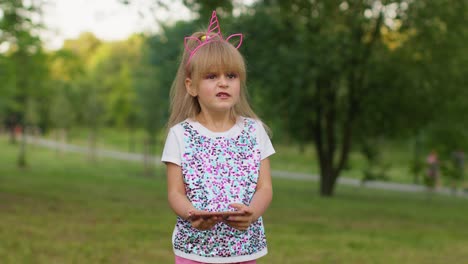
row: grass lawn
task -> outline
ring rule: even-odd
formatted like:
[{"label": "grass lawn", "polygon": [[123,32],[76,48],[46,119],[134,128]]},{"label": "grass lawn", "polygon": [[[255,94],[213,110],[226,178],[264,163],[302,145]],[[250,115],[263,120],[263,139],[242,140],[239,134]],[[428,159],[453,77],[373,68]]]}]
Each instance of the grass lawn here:
[{"label": "grass lawn", "polygon": [[[170,241],[175,218],[166,201],[166,182],[162,168],[158,168],[154,177],[143,177],[141,164],[102,159],[92,166],[83,155],[72,154],[57,156],[54,151],[33,147],[29,148],[29,167],[20,171],[15,166],[17,147],[7,144],[5,137],[0,137],[0,263],[6,263],[174,263]],[[274,178],[274,200],[265,216],[266,227],[270,253],[260,260],[258,264],[315,263],[461,263],[468,261],[468,215],[466,211],[468,200],[452,197],[377,191],[339,186],[335,197],[328,199],[318,197],[316,183],[279,179]]]}]

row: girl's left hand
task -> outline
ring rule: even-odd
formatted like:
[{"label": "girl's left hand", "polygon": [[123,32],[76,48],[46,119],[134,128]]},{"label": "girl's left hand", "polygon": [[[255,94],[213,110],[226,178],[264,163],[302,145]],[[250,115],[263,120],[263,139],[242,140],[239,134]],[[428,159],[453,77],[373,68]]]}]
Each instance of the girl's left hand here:
[{"label": "girl's left hand", "polygon": [[247,230],[253,221],[254,222],[252,209],[244,204],[235,203],[230,205],[232,207],[236,209],[236,211],[241,211],[245,213],[241,215],[231,216],[230,216],[224,219],[224,222],[228,225],[236,229],[243,231]]},{"label": "girl's left hand", "polygon": [[209,230],[213,228],[216,224],[222,221],[222,217],[218,216],[203,217],[199,216],[190,216],[194,213],[193,212],[189,212],[190,217],[188,219],[191,223],[192,227],[202,231]]}]

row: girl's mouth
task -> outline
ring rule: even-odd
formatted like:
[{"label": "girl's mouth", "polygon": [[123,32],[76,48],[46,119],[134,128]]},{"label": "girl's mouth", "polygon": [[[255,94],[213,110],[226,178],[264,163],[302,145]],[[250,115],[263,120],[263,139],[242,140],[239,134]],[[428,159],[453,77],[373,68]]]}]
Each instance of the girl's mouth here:
[{"label": "girl's mouth", "polygon": [[219,92],[221,93],[217,93],[216,96],[216,97],[223,98],[227,98],[231,96],[229,94],[224,92]]}]

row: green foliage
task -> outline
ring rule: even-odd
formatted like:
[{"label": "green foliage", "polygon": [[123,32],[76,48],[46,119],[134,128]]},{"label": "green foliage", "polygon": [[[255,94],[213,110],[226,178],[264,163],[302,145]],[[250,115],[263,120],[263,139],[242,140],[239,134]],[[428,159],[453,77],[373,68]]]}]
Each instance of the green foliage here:
[{"label": "green foliage", "polygon": [[[253,17],[250,12],[236,20],[236,27],[245,28],[246,40],[243,50],[249,63],[253,100],[259,110],[280,134],[283,141],[294,140],[300,142],[314,141],[318,149],[323,174],[327,174],[331,167],[337,173],[346,163],[348,147],[360,147],[355,141],[361,138],[404,138],[413,137],[426,129],[427,141],[451,150],[457,145],[465,149],[466,128],[460,114],[467,112],[466,92],[463,88],[466,77],[460,70],[468,55],[466,46],[467,32],[464,21],[468,11],[466,4],[456,1],[442,1],[433,6],[424,2],[390,1],[381,2],[373,1],[297,1],[261,1],[256,5]],[[251,35],[256,41],[249,41]]]},{"label": "green foliage", "polygon": [[87,125],[91,128],[97,129],[103,126],[104,116],[104,99],[103,94],[99,93],[98,89],[95,83],[90,81],[85,81],[81,84],[81,88],[86,92],[83,103],[83,107],[81,109],[83,112],[83,117],[86,125]]},{"label": "green foliage", "polygon": [[71,92],[72,92],[68,83],[59,81],[56,81],[55,85],[57,90],[53,98],[49,111],[49,115],[52,125],[56,128],[66,129],[70,129],[76,120],[77,113],[76,109],[73,109],[73,105],[71,96]]},{"label": "green foliage", "polygon": [[122,127],[129,126],[132,119],[140,109],[136,103],[136,90],[134,86],[136,72],[135,68],[139,67],[143,38],[139,36],[134,36],[126,41],[102,44],[93,54],[90,59],[89,71],[89,75],[93,83],[99,83],[97,90],[105,96],[104,100],[105,110],[105,119],[107,124],[114,125],[118,127]]},{"label": "green foliage", "polygon": [[366,139],[368,140],[362,140],[359,143],[361,148],[361,152],[365,158],[367,162],[366,166],[363,170],[363,175],[362,182],[375,180],[384,181],[389,181],[388,171],[391,165],[382,161],[382,153],[380,153],[381,149],[379,145],[381,145],[379,140],[372,140]]},{"label": "green foliage", "polygon": [[39,124],[41,116],[39,114],[38,109],[39,111],[37,102],[33,99],[29,97],[26,103],[25,116],[25,123],[30,126],[36,126]]},{"label": "green foliage", "polygon": [[170,88],[175,77],[183,47],[183,41],[184,37],[191,34],[195,29],[194,23],[178,22],[172,27],[163,27],[163,31],[160,35],[156,35],[148,38],[143,50],[142,65],[138,74],[137,86],[138,100],[139,104],[142,105],[143,126],[150,132],[154,132],[164,128],[168,118],[169,100],[169,94]]},{"label": "green foliage", "polygon": [[76,39],[65,40],[63,47],[63,49],[70,51],[78,57],[79,57],[86,69],[90,66],[90,61],[92,57],[96,51],[101,45],[102,41],[98,39],[95,35],[89,32],[85,32],[80,34],[78,38]]},{"label": "green foliage", "polygon": [[[352,144],[356,123],[364,119],[365,113],[373,112],[379,108],[364,103],[363,99],[370,93],[369,77],[373,76],[370,71],[381,64],[373,64],[372,57],[382,55],[377,53],[384,17],[383,7],[372,15],[366,16],[366,11],[371,12],[372,4],[365,2],[352,2],[344,4],[340,1],[311,2],[298,0],[290,2],[265,1],[257,6],[256,16],[251,18],[258,21],[243,24],[246,29],[258,27],[253,35],[268,38],[258,39],[259,46],[256,51],[246,52],[246,57],[255,57],[260,49],[274,54],[274,62],[263,57],[264,64],[253,78],[263,80],[257,89],[264,89],[275,84],[274,88],[265,93],[264,108],[270,108],[272,119],[277,119],[278,113],[282,118],[281,130],[286,132],[297,142],[315,142],[319,156],[322,180],[325,184],[320,188],[323,195],[332,195],[335,181],[346,164]],[[369,132],[360,130],[359,135]]]},{"label": "green foliage", "polygon": [[0,94],[3,96],[0,96],[0,122],[5,118],[8,108],[9,110],[12,106],[12,100],[14,93],[14,85],[11,83],[15,80],[10,77],[14,75],[13,68],[9,60],[8,56],[0,53]]},{"label": "green foliage", "polygon": [[212,1],[210,0],[182,0],[185,6],[186,6],[195,13],[199,15],[199,22],[206,22],[205,19],[211,17],[212,11],[215,10],[219,13],[223,15],[227,15],[231,13],[233,9],[233,1],[227,0]]},{"label": "green foliage", "polygon": [[[31,2],[19,0],[8,1],[2,0],[0,3],[1,14],[0,19],[0,47],[6,50],[1,55],[1,62],[6,69],[5,71],[8,75],[2,77],[2,84],[0,84],[0,91],[6,91],[7,97],[0,101],[0,118],[5,118],[10,121],[8,125],[10,130],[21,124],[24,135],[27,125],[38,125],[46,110],[40,103],[47,98],[48,90],[45,84],[48,77],[48,70],[46,65],[47,57],[43,52],[37,32],[42,26],[37,16],[41,11],[41,7],[39,2]],[[25,141],[27,139],[23,135],[19,150],[17,160],[17,165],[22,168],[28,164],[27,159]]]},{"label": "green foliage", "polygon": [[19,0],[9,1],[1,0],[0,5],[2,12],[0,18],[0,46],[7,49],[0,54],[0,61],[2,68],[0,91],[2,91],[2,98],[0,101],[0,116],[15,116],[15,120],[24,120],[29,102],[34,102],[37,106],[35,110],[44,113],[44,109],[40,108],[39,102],[47,98],[47,87],[45,84],[48,77],[48,70],[46,66],[47,56],[42,52],[40,39],[37,35],[37,31],[42,25],[33,17],[40,12],[40,7],[38,3],[30,3]]}]

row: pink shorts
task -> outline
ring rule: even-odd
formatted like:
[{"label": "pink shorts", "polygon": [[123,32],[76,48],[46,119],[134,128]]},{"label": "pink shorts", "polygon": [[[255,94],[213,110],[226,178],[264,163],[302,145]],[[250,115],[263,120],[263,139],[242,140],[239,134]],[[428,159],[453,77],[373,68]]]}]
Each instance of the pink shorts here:
[{"label": "pink shorts", "polygon": [[[210,263],[206,263],[190,260],[177,256],[175,256],[175,264],[208,264]],[[241,262],[235,263],[230,263],[233,264],[256,264],[256,260],[252,260],[252,261]]]}]

